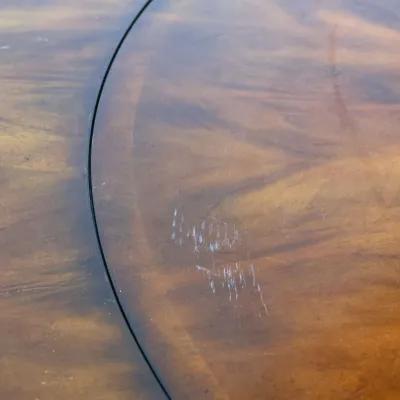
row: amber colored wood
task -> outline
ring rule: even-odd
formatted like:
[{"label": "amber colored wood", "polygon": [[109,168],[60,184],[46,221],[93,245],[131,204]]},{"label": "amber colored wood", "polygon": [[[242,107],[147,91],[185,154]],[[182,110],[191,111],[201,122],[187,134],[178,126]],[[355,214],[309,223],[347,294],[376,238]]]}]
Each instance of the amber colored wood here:
[{"label": "amber colored wood", "polygon": [[399,6],[394,1],[227,1],[184,1],[155,3],[126,41],[106,85],[95,132],[94,178],[97,212],[105,252],[123,302],[142,343],[175,399],[254,399],[293,400],[396,399],[400,397],[399,236],[399,110]]},{"label": "amber colored wood", "polygon": [[107,281],[95,241],[88,200],[86,166],[90,118],[101,77],[115,46],[132,17],[142,5],[141,1],[109,1],[95,0],[49,1],[29,0],[15,1],[1,0],[0,5],[0,281],[0,400],[62,400],[83,399],[104,400],[163,399],[162,394],[141,357],[123,322]]}]

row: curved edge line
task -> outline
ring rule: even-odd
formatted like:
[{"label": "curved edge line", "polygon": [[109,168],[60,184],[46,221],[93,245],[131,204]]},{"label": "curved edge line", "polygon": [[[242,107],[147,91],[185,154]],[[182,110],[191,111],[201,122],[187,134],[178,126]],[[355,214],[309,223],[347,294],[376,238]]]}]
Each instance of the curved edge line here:
[{"label": "curved edge line", "polygon": [[93,116],[91,122],[90,129],[87,164],[88,186],[89,197],[91,213],[96,237],[101,257],[111,288],[119,309],[131,335],[133,338],[144,360],[167,399],[172,400],[172,399],[161,379],[152,365],[137,337],[122,304],[120,299],[108,265],[101,241],[100,232],[97,220],[94,199],[92,179],[92,157],[94,130],[98,111],[105,84],[110,73],[113,64],[125,40],[135,24],[154,0],[147,0],[127,28],[117,45],[110,59],[100,85],[93,112]]}]

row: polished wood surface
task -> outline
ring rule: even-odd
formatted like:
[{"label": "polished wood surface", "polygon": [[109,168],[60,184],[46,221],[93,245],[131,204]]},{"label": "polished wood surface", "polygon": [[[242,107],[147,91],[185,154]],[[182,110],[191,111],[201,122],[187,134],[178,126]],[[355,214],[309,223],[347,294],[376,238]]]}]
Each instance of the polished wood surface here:
[{"label": "polished wood surface", "polygon": [[89,210],[86,167],[90,119],[101,78],[116,44],[133,17],[142,5],[142,1],[73,0],[69,1],[23,0],[14,1],[2,0],[0,6],[0,180],[1,189],[0,210],[0,400],[58,400],[85,399],[102,400],[163,399],[162,395],[126,328],[104,273],[104,268],[99,255]]},{"label": "polished wood surface", "polygon": [[93,157],[95,204],[105,253],[121,298],[140,340],[174,399],[256,399],[315,400],[396,399],[400,398],[399,229],[399,127],[400,7],[394,0],[236,1],[183,0],[154,3],[128,37],[114,65],[102,98],[96,125]]}]

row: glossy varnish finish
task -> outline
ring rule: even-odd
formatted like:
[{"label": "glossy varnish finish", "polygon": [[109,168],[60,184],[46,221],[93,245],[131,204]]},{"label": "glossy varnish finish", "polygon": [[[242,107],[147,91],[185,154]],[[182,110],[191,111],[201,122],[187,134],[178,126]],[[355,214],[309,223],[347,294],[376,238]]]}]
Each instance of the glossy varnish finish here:
[{"label": "glossy varnish finish", "polygon": [[105,400],[162,399],[163,395],[148,369],[126,328],[104,273],[104,268],[98,252],[89,210],[86,169],[90,119],[99,85],[106,66],[122,33],[142,5],[141,1],[61,1],[29,0],[15,1],[1,0],[0,5],[0,181],[1,188],[0,211],[0,398],[6,400],[61,400],[82,399]]},{"label": "glossy varnish finish", "polygon": [[400,395],[399,186],[399,80],[400,8],[396,1],[288,1],[284,0],[212,1],[187,0],[154,3],[127,39],[115,63],[104,92],[96,124],[93,160],[96,210],[106,257],[122,300],[141,342],[174,398],[245,399],[397,399]]}]

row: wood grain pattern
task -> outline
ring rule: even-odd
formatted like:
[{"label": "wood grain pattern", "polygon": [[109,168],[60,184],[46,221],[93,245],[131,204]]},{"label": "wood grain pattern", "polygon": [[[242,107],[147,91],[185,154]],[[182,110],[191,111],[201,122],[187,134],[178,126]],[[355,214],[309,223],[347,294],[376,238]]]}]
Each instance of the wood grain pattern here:
[{"label": "wood grain pattern", "polygon": [[122,49],[103,97],[97,128],[94,157],[97,210],[106,254],[133,324],[174,398],[245,399],[396,399],[400,396],[399,333],[399,134],[399,6],[394,1],[269,1],[249,0],[245,2],[187,0],[153,5],[151,12],[144,16]]},{"label": "wood grain pattern", "polygon": [[87,151],[91,113],[105,66],[124,30],[141,5],[141,1],[15,1],[1,0],[0,5],[0,183],[1,187],[0,216],[0,398],[14,400],[94,399],[103,400],[159,399],[163,397],[126,328],[105,277],[103,264],[99,256],[89,211],[86,169]]}]

